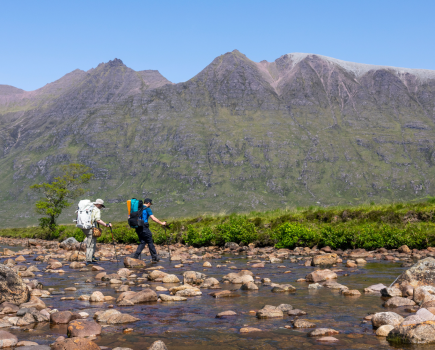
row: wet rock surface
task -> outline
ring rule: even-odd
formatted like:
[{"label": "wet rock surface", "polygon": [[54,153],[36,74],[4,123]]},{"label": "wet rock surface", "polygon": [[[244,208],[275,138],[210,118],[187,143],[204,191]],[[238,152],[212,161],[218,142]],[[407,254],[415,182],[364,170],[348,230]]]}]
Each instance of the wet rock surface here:
[{"label": "wet rock surface", "polygon": [[[100,259],[99,265],[85,266],[80,261],[79,247],[66,244],[64,248],[38,240],[36,245],[12,248],[0,263],[20,273],[28,271],[34,275],[21,278],[29,292],[29,300],[18,305],[6,302],[0,304],[0,327],[16,336],[20,342],[32,341],[42,347],[63,342],[75,346],[71,340],[80,338],[60,339],[67,336],[91,336],[86,340],[103,347],[139,349],[151,347],[159,333],[167,349],[186,347],[201,350],[216,341],[229,338],[225,346],[230,349],[250,349],[252,344],[244,341],[250,334],[255,335],[257,344],[263,347],[286,348],[290,338],[294,349],[315,348],[327,343],[340,344],[345,348],[355,348],[363,344],[365,348],[390,349],[393,341],[410,342],[418,338],[431,342],[430,337],[424,338],[424,328],[433,321],[435,306],[431,287],[400,284],[389,285],[404,271],[403,263],[413,263],[414,250],[410,253],[394,251],[331,251],[306,248],[293,250],[234,246],[198,248],[173,245],[171,251],[175,263],[163,258],[158,265],[150,263],[150,257],[144,253],[142,263],[137,264],[127,259],[135,250],[135,246],[117,245],[118,265],[114,259],[113,246],[98,244],[97,255]],[[317,265],[316,257],[331,258],[336,259],[334,266]],[[376,316],[394,306],[394,316]],[[387,335],[398,327],[402,329],[394,339]],[[345,267],[351,256],[356,266]]]}]

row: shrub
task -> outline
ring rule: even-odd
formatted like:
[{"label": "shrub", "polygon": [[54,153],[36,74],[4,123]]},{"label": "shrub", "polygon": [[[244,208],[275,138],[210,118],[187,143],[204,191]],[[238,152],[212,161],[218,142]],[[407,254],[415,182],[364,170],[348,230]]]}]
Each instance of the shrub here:
[{"label": "shrub", "polygon": [[196,229],[191,225],[189,225],[187,231],[183,236],[183,241],[189,245],[195,246],[198,247],[211,245],[215,238],[213,231],[210,227],[206,226],[200,231]]},{"label": "shrub", "polygon": [[246,216],[231,215],[228,220],[228,222],[223,223],[216,226],[216,244],[220,244],[228,242],[233,242],[238,243],[249,244],[257,239],[257,234],[255,225],[246,218]]},{"label": "shrub", "polygon": [[277,241],[275,248],[293,248],[298,245],[299,246],[301,245],[312,246],[319,243],[320,239],[320,234],[316,230],[312,229],[300,224],[296,223],[285,223],[275,230],[274,236]]}]

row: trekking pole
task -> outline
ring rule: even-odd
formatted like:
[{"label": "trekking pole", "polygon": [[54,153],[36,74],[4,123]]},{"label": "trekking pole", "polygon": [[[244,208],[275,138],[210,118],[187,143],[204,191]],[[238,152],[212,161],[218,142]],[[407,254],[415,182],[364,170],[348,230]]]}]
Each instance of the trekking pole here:
[{"label": "trekking pole", "polygon": [[[170,245],[170,239],[169,239],[170,237],[167,238],[167,242],[169,257],[169,263],[171,260],[171,256],[170,247],[169,243]],[[166,224],[164,227],[165,232],[165,236],[167,236],[166,230],[167,226]]]},{"label": "trekking pole", "polygon": [[109,225],[111,232],[112,238],[112,242],[114,247],[115,259],[116,257],[117,264],[118,266],[118,260],[116,252],[116,246],[113,234],[111,223],[109,221]]}]

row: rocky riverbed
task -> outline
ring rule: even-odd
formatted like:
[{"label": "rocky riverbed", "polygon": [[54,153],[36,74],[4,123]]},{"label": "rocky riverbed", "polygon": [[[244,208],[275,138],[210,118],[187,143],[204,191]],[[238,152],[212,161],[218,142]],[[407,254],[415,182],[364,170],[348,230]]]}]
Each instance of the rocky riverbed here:
[{"label": "rocky riverbed", "polygon": [[283,349],[388,349],[407,346],[425,350],[428,345],[408,345],[434,342],[435,285],[432,280],[435,269],[434,250],[416,251],[404,246],[397,250],[380,249],[372,252],[361,250],[333,251],[327,247],[320,249],[298,248],[292,250],[250,246],[242,247],[232,243],[222,247],[193,248],[180,245],[165,246],[157,247],[162,260],[157,264],[151,264],[147,254],[139,260],[129,258],[136,246],[116,245],[116,254],[113,245],[98,245],[99,265],[84,266],[84,247],[72,240],[61,244],[51,241],[0,238],[1,251],[0,284],[0,347],[15,346],[30,347],[34,350],[50,349],[114,349],[118,348],[143,349]]}]

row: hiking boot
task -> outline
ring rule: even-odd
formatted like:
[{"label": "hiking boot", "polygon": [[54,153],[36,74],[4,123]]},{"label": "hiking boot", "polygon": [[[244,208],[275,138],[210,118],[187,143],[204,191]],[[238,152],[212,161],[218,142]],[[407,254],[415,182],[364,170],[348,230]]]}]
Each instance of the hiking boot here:
[{"label": "hiking boot", "polygon": [[94,257],[92,257],[92,261],[100,261],[100,258]]},{"label": "hiking boot", "polygon": [[93,265],[95,263],[87,261],[86,262],[86,266],[91,265]]},{"label": "hiking boot", "polygon": [[92,260],[92,262],[90,263],[97,265],[99,264],[97,260]]},{"label": "hiking boot", "polygon": [[152,262],[155,263],[159,262],[160,260],[159,256],[156,256],[152,258]]}]

